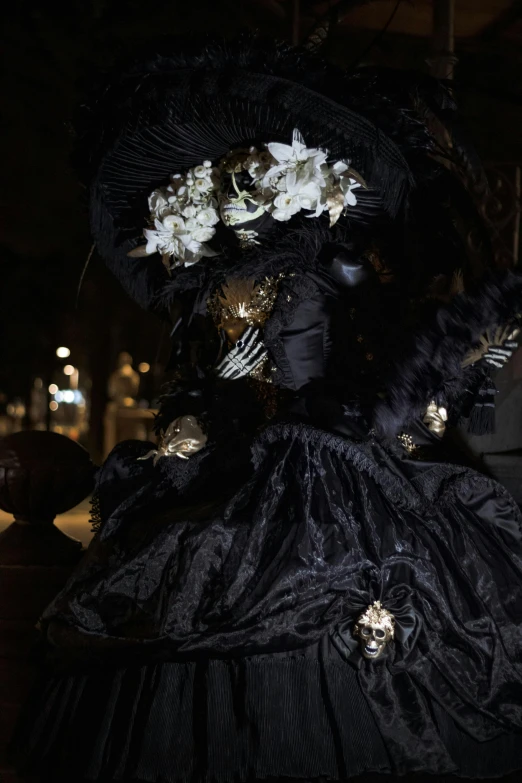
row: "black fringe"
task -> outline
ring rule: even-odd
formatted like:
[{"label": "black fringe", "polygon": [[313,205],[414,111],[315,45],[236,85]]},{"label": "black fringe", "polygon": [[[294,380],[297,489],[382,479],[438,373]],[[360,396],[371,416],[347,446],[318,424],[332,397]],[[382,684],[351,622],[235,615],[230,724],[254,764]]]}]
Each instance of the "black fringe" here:
[{"label": "black fringe", "polygon": [[493,381],[487,373],[484,380],[477,393],[474,404],[470,413],[468,425],[468,432],[477,435],[491,434],[495,432],[495,398],[498,391]]}]

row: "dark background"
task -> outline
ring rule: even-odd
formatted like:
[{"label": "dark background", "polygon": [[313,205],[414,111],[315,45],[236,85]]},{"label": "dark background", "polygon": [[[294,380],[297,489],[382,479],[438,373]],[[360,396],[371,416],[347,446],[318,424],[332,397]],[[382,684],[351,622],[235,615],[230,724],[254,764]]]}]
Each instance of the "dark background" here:
[{"label": "dark background", "polygon": [[[130,351],[136,363],[146,361],[152,365],[149,384],[161,385],[161,364],[169,347],[161,324],[126,298],[94,252],[78,295],[79,281],[91,246],[85,196],[68,161],[73,145],[70,122],[84,89],[99,69],[108,67],[117,56],[130,51],[139,55],[140,49],[163,36],[190,33],[204,40],[208,32],[229,36],[249,27],[274,38],[303,39],[316,20],[337,4],[291,0],[193,0],[189,2],[125,0],[71,0],[67,2],[14,2],[3,8],[1,129],[0,294],[0,390],[10,399],[17,395],[25,399],[35,375],[49,383],[56,368],[56,346],[70,346],[74,363],[92,377],[92,417],[89,447],[96,458],[101,448],[101,418],[106,399],[107,378],[121,349]],[[455,0],[455,84],[461,106],[482,157],[491,166],[493,187],[498,189],[498,200],[493,202],[507,257],[516,249],[517,178],[522,157],[522,2],[510,0]],[[434,33],[432,0],[397,3],[393,0],[344,3],[345,18],[332,29],[328,55],[341,65],[380,63],[401,68],[429,68],[427,61],[440,55],[441,42]],[[518,378],[516,366],[509,381]]]}]

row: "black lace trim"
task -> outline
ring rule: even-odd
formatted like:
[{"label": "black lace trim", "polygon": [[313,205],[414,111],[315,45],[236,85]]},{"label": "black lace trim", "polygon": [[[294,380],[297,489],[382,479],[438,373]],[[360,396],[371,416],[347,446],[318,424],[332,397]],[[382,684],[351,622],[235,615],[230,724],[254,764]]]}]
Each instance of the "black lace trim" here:
[{"label": "black lace trim", "polygon": [[173,487],[181,494],[200,475],[202,468],[202,464],[211,454],[213,450],[211,446],[206,447],[186,460],[173,456],[161,458],[156,465],[156,470],[160,471],[163,480],[168,479],[168,487]]},{"label": "black lace trim", "polygon": [[102,519],[99,496],[97,491],[95,489],[90,502],[91,506],[90,515],[91,531],[95,534],[99,533],[102,523]]},{"label": "black lace trim", "polygon": [[304,423],[280,423],[266,428],[254,442],[252,446],[252,459],[256,471],[268,455],[266,447],[282,440],[295,439],[307,444],[311,443],[318,449],[326,448],[345,458],[358,471],[364,471],[371,477],[389,499],[398,507],[414,509],[418,511],[428,511],[429,506],[425,499],[408,480],[402,478],[386,468],[381,461],[377,461],[372,451],[377,450],[381,452],[383,461],[387,461],[390,457],[384,445],[373,438],[361,443],[352,442],[341,436],[333,434]]}]

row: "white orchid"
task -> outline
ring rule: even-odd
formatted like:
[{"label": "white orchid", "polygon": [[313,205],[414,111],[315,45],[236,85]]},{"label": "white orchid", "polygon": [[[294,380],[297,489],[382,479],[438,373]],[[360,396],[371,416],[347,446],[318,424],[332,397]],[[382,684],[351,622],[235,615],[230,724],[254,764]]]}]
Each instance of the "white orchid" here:
[{"label": "white orchid", "polygon": [[357,203],[357,199],[353,191],[362,185],[354,179],[350,177],[342,177],[340,181],[340,186],[342,191],[344,195],[344,206],[355,206]]},{"label": "white orchid", "polygon": [[361,187],[361,182],[359,182],[350,175],[350,169],[348,161],[338,161],[330,168],[335,182],[339,181],[339,185],[344,196],[344,206],[355,206],[357,203],[357,199],[353,191],[360,187]]}]

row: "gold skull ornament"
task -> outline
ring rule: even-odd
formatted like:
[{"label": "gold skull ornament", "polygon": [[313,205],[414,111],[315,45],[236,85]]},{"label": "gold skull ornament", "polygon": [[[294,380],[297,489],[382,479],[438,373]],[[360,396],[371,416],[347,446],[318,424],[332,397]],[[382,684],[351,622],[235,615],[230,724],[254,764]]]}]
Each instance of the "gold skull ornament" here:
[{"label": "gold skull ornament", "polygon": [[394,633],[395,619],[393,615],[381,605],[379,600],[368,606],[366,611],[360,615],[354,627],[354,636],[358,638],[362,655],[367,659],[374,660],[382,656],[388,643],[394,639]]},{"label": "gold skull ornament", "polygon": [[195,417],[190,415],[186,415],[178,418],[169,425],[162,437],[158,449],[150,451],[143,457],[139,457],[138,460],[144,460],[153,457],[153,464],[156,465],[159,459],[163,457],[177,457],[185,460],[202,449],[207,444],[207,437]]}]

